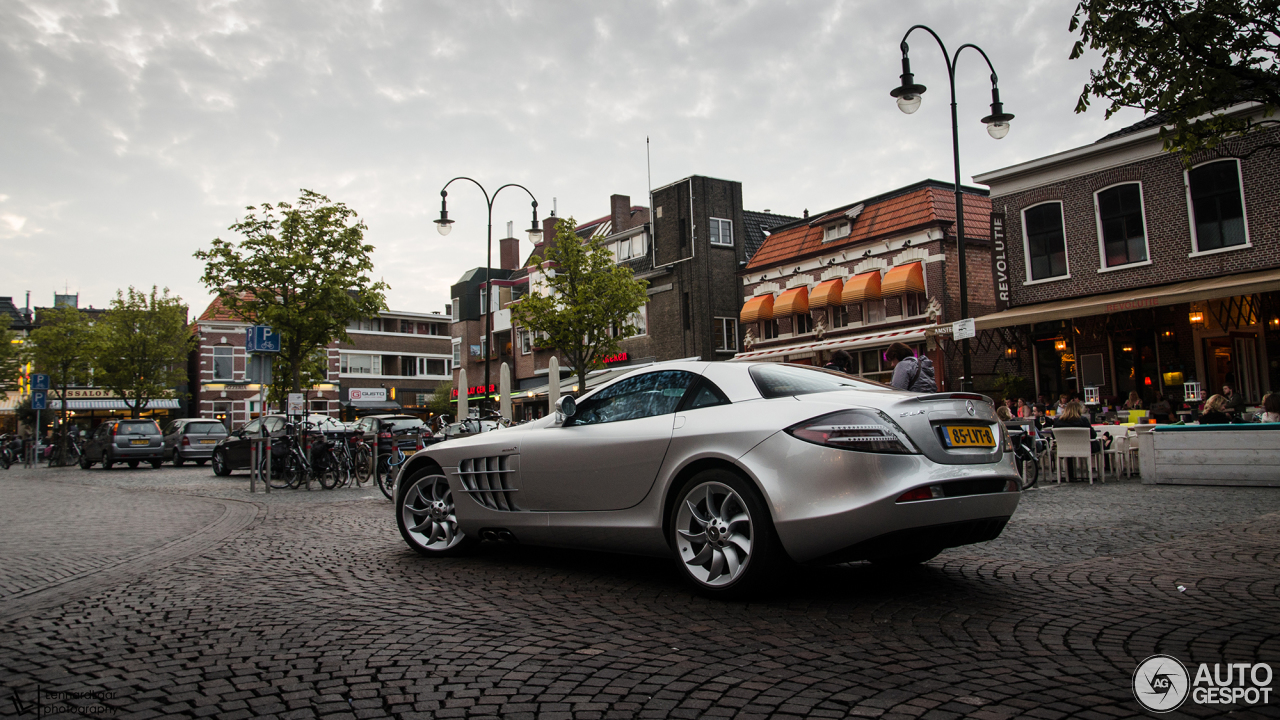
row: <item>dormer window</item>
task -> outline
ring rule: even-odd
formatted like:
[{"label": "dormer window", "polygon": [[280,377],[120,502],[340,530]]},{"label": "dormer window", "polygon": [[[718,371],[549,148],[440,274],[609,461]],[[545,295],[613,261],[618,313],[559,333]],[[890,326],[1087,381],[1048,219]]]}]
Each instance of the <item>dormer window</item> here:
[{"label": "dormer window", "polygon": [[828,242],[849,236],[851,231],[851,223],[845,222],[839,223],[827,226],[824,230],[824,237],[823,242]]}]

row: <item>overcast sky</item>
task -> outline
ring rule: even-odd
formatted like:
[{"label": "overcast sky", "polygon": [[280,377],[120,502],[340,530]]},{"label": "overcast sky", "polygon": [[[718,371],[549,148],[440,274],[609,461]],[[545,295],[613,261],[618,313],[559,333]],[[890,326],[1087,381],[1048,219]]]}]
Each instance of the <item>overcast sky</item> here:
[{"label": "overcast sky", "polygon": [[[952,49],[967,41],[983,47],[996,65],[1006,110],[1017,115],[1008,138],[994,142],[978,120],[989,112],[989,74],[979,55],[966,51],[957,68],[963,177],[1081,145],[1141,117],[1131,113],[1104,122],[1102,106],[1077,116],[1073,106],[1097,56],[1069,62],[1068,22],[1077,0],[956,2],[724,1],[438,2],[281,0],[152,2],[0,0],[0,294],[46,306],[65,285],[86,305],[105,306],[120,287],[169,286],[199,312],[211,298],[192,253],[227,231],[248,204],[294,199],[306,187],[346,203],[362,215],[393,310],[439,311],[461,272],[484,263],[485,211],[479,191],[455,185],[449,197],[455,232],[441,239],[434,227],[441,186],[455,175],[471,175],[491,190],[508,181],[527,185],[543,206],[584,221],[607,214],[609,194],[629,194],[635,204],[647,204],[645,137],[650,136],[654,188],[696,173],[742,182],[746,208],[795,215],[841,205],[930,177],[952,178],[946,68],[936,43],[920,30],[911,36],[913,70],[928,90],[919,113],[903,116],[887,93],[899,82],[899,39],[916,22],[934,27]],[[528,199],[506,190],[495,204],[495,239],[515,220],[518,237],[529,222]]]}]

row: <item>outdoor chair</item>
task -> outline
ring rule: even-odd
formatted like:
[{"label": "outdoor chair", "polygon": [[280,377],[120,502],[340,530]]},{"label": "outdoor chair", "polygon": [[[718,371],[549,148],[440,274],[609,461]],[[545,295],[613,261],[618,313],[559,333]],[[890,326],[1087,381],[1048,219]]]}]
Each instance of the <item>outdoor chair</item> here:
[{"label": "outdoor chair", "polygon": [[1126,476],[1131,475],[1130,464],[1130,449],[1132,436],[1126,432],[1127,428],[1121,427],[1119,432],[1113,435],[1111,447],[1103,449],[1104,463],[1100,471],[1100,475],[1105,476],[1105,460],[1109,458],[1114,478],[1118,481],[1122,465]]},{"label": "outdoor chair", "polygon": [[1055,469],[1057,482],[1061,484],[1062,466],[1062,461],[1077,458],[1083,458],[1087,460],[1090,484],[1093,484],[1094,472],[1094,454],[1091,447],[1090,428],[1067,428],[1054,428],[1056,451]]}]

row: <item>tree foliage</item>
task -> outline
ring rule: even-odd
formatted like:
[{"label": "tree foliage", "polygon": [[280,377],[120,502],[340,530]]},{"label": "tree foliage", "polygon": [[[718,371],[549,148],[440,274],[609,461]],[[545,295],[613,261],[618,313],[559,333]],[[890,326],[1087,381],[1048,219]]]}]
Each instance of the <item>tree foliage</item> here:
[{"label": "tree foliage", "polygon": [[[1076,113],[1086,112],[1092,96],[1109,102],[1106,118],[1127,107],[1159,115],[1166,124],[1160,133],[1166,150],[1179,153],[1186,162],[1197,151],[1215,148],[1228,139],[1277,122],[1269,119],[1280,104],[1277,57],[1280,46],[1280,4],[1273,0],[1081,0],[1073,15],[1069,29],[1080,34],[1070,54],[1072,60],[1082,56],[1086,47],[1104,52],[1105,60],[1101,70],[1092,70],[1078,101]],[[1223,109],[1249,100],[1261,104],[1260,113],[1227,115]]]},{"label": "tree foliage", "polygon": [[452,396],[454,385],[452,380],[438,384],[435,388],[428,404],[428,410],[438,416],[448,415],[452,416],[455,412],[455,401]]},{"label": "tree foliage", "polygon": [[152,400],[173,397],[175,388],[187,381],[187,359],[197,343],[187,324],[187,308],[179,297],[170,295],[167,287],[161,293],[153,286],[149,295],[130,286],[127,292],[119,291],[107,311],[94,326],[94,383],[114,390],[136,419]]},{"label": "tree foliage", "polygon": [[[65,427],[68,387],[77,384],[88,384],[91,379],[91,361],[94,344],[94,325],[75,307],[60,307],[42,311],[39,318],[40,325],[31,332],[32,353],[36,372],[49,375],[51,389],[56,390],[61,401],[58,415],[60,427]],[[57,452],[65,456],[65,434]]]},{"label": "tree foliage", "polygon": [[238,244],[217,237],[209,250],[194,253],[207,264],[202,283],[217,292],[226,308],[242,320],[272,326],[281,338],[281,357],[286,364],[290,390],[301,391],[306,364],[314,352],[335,340],[349,340],[346,331],[349,320],[374,316],[386,307],[384,294],[388,284],[371,279],[373,245],[364,244],[365,225],[351,208],[305,188],[296,203],[283,202],[246,208],[249,214],[229,228],[242,236]]},{"label": "tree foliage", "polygon": [[539,344],[556,350],[578,373],[580,392],[585,392],[587,372],[603,367],[603,358],[618,351],[618,341],[637,334],[638,330],[631,318],[647,300],[647,282],[635,279],[630,268],[617,264],[600,237],[582,238],[575,232],[575,219],[567,218],[557,222],[556,235],[545,257],[542,288],[533,285],[529,294],[512,305],[512,321],[530,331],[547,335]]},{"label": "tree foliage", "polygon": [[8,314],[0,315],[0,392],[4,392],[17,390],[26,354],[25,345],[15,332],[9,329],[12,319]]}]

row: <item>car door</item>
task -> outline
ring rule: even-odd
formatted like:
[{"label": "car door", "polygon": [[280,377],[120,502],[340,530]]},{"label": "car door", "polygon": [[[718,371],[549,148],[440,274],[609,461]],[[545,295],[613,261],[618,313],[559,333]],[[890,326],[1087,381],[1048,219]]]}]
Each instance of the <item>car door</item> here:
[{"label": "car door", "polygon": [[520,496],[517,500],[522,510],[559,511],[601,511],[626,509],[639,503],[651,488],[664,459],[672,434],[675,410],[696,376],[688,371],[666,370],[651,372],[624,379],[583,400],[572,417],[563,424],[530,429],[522,434],[520,445]]},{"label": "car door", "polygon": [[250,460],[250,439],[257,436],[263,419],[259,418],[248,423],[237,430],[229,437],[225,445],[225,456],[229,467],[236,469],[248,468]]},{"label": "car door", "polygon": [[109,439],[112,423],[107,422],[100,425],[95,432],[91,443],[91,447],[86,449],[86,456],[91,460],[95,462],[101,462],[104,457],[104,450]]}]

